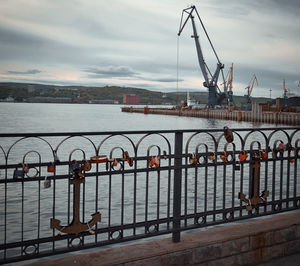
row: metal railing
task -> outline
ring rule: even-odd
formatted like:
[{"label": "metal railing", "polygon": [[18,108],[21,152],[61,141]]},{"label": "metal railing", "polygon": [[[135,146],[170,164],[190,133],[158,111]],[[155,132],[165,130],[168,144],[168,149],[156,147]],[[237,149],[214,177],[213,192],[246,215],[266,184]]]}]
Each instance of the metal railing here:
[{"label": "metal railing", "polygon": [[300,127],[282,128],[187,130],[102,132],[87,132],[42,134],[0,134],[0,263],[7,263],[96,247],[165,234],[172,234],[173,241],[178,242],[182,231],[194,229],[293,210],[300,208],[300,172],[298,168],[300,156]]}]

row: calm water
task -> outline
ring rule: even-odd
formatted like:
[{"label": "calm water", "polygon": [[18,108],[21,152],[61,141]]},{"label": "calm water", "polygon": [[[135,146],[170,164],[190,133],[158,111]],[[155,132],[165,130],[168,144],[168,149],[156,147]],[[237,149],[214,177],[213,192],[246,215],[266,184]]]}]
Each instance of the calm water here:
[{"label": "calm water", "polygon": [[30,103],[0,103],[0,133],[24,133],[61,132],[108,131],[131,130],[152,130],[175,129],[189,129],[222,128],[226,125],[230,127],[256,127],[267,126],[271,127],[272,125],[255,124],[247,122],[242,122],[196,118],[179,117],[175,116],[149,115],[121,112],[121,105],[103,105],[81,104],[52,104]]}]

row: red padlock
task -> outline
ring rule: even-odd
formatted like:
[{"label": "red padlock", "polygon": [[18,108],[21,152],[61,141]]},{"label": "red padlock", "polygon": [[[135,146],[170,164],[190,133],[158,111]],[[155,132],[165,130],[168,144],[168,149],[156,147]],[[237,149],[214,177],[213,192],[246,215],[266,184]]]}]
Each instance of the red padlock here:
[{"label": "red padlock", "polygon": [[260,150],[260,157],[264,160],[268,158],[268,154],[265,149],[261,149],[263,150]]},{"label": "red padlock", "polygon": [[152,156],[151,160],[149,162],[149,166],[152,167],[155,165],[155,158]]},{"label": "red padlock", "polygon": [[244,150],[240,151],[243,153],[239,154],[239,156],[238,157],[241,162],[243,162],[247,159],[248,155],[246,151]]},{"label": "red padlock", "polygon": [[158,167],[160,166],[160,156],[156,156],[154,162],[155,166]]},{"label": "red padlock", "polygon": [[224,151],[222,155],[220,155],[220,159],[225,163],[227,162],[227,155],[225,151]]},{"label": "red padlock", "polygon": [[47,172],[51,172],[51,173],[55,172],[55,166],[52,162],[49,166],[48,164],[47,171]]}]

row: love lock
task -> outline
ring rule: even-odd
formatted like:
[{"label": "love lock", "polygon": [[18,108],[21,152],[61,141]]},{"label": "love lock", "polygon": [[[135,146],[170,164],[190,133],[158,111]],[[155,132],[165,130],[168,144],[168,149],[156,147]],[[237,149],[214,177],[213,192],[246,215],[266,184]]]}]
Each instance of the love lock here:
[{"label": "love lock", "polygon": [[240,162],[244,162],[247,158],[248,157],[248,153],[244,150],[243,151],[242,149],[241,154],[240,153],[238,157],[240,161]]},{"label": "love lock", "polygon": [[99,156],[94,156],[90,157],[90,163],[107,163],[108,160],[107,155],[97,155]]},{"label": "love lock", "polygon": [[91,165],[89,161],[85,160],[83,160],[83,164],[80,169],[82,171],[90,171],[91,169]]},{"label": "love lock", "polygon": [[131,168],[133,165],[133,159],[130,157],[128,152],[126,150],[124,153],[124,158],[121,158],[121,161],[126,161],[129,165]]},{"label": "love lock", "polygon": [[227,162],[227,155],[225,151],[224,151],[222,155],[220,155],[220,159],[225,163]]},{"label": "love lock", "polygon": [[208,158],[209,160],[214,162],[216,158],[215,152],[212,153],[212,154],[208,156]]},{"label": "love lock", "polygon": [[22,164],[20,164],[25,174],[26,174],[30,171],[29,170],[28,164],[20,163]]},{"label": "love lock", "polygon": [[284,152],[285,150],[285,144],[283,143],[279,143],[278,147],[281,152]]},{"label": "love lock", "polygon": [[46,176],[44,182],[44,188],[46,189],[51,187],[51,180],[47,178],[49,177]]},{"label": "love lock", "polygon": [[192,165],[196,165],[198,161],[196,153],[194,153],[190,155],[189,160],[190,164]]},{"label": "love lock", "polygon": [[266,159],[268,158],[268,154],[266,150],[264,149],[260,150],[259,152],[261,159],[265,160]]},{"label": "love lock", "polygon": [[233,138],[234,139],[232,130],[230,129],[226,126],[224,128],[224,136],[227,142],[229,143],[233,142]]},{"label": "love lock", "polygon": [[51,164],[47,166],[47,172],[49,172],[54,173],[55,171],[55,167],[54,163],[49,163]]},{"label": "love lock", "polygon": [[[297,156],[297,152],[296,148],[291,148],[294,152],[294,156],[296,157]],[[289,161],[290,163],[294,163],[296,161],[294,159],[290,159]]]},{"label": "love lock", "polygon": [[83,171],[90,171],[91,169],[91,164],[86,160],[81,161],[83,162],[78,162],[75,160],[73,160],[70,165],[70,169],[74,176],[79,176],[80,178],[84,178],[84,174]]},{"label": "love lock", "polygon": [[156,156],[154,157],[152,156],[150,161],[149,162],[149,166],[151,167],[156,166],[154,167],[159,167],[160,165],[160,156]]},{"label": "love lock", "polygon": [[24,171],[22,170],[15,169],[13,175],[13,179],[24,178]]}]

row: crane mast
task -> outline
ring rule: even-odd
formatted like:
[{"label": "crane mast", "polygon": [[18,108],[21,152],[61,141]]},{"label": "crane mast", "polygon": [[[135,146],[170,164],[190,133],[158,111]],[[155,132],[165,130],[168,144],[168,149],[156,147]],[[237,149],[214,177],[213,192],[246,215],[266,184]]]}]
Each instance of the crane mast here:
[{"label": "crane mast", "polygon": [[285,79],[283,79],[283,92],[284,90],[283,98],[286,99],[288,98],[287,94],[288,90],[286,88]]},{"label": "crane mast", "polygon": [[255,82],[256,82],[256,85],[258,85],[258,81],[256,75],[254,74],[250,81],[248,86],[245,88],[247,91],[247,96],[246,94],[247,100],[247,104],[250,104],[251,102],[251,93],[252,93]]},{"label": "crane mast", "polygon": [[[183,30],[188,20],[191,19],[193,31],[193,35],[190,37],[194,38],[195,42],[198,59],[199,65],[205,81],[204,80],[203,86],[208,88],[209,93],[208,98],[208,102],[207,106],[210,108],[214,108],[217,105],[223,104],[222,103],[225,98],[229,99],[227,94],[223,71],[224,65],[220,61],[211,42],[206,30],[198,13],[195,6],[191,6],[191,7],[184,9],[182,12],[181,20],[178,35],[179,37]],[[198,35],[193,14],[194,10],[196,14],[209,41],[215,55],[217,59],[217,67],[213,75],[212,75],[210,70],[205,62]],[[218,81],[220,72],[221,70],[224,83],[224,92],[221,92],[218,86]],[[188,15],[183,23],[183,18],[185,14],[189,14]]]},{"label": "crane mast", "polygon": [[233,104],[233,90],[232,92],[233,84],[232,86],[233,80],[233,62],[229,70],[228,75],[228,79],[226,83],[226,91],[228,95],[229,101],[228,99],[228,104],[231,105]]}]

